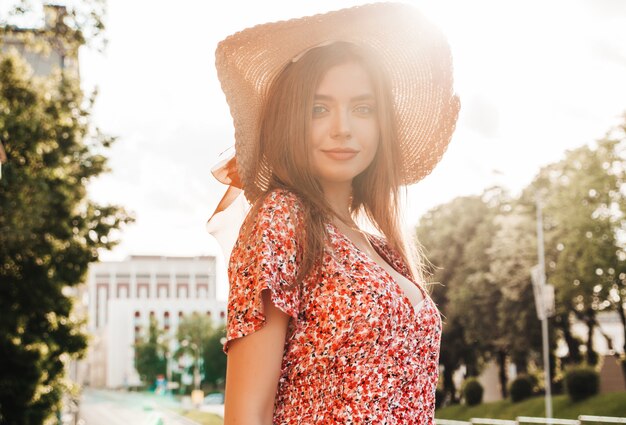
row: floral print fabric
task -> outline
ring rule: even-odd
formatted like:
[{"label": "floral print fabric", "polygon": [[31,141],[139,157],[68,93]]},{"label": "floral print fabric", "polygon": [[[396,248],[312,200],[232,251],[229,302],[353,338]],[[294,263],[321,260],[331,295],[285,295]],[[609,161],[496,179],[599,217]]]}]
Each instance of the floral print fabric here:
[{"label": "floral print fabric", "polygon": [[[441,333],[441,319],[435,304],[422,289],[425,301],[415,309],[390,274],[359,249],[331,223],[326,224],[329,237],[321,264],[301,284],[290,288],[302,257],[302,248],[297,242],[297,235],[303,232],[303,207],[297,195],[283,189],[277,189],[267,195],[258,213],[248,240],[243,240],[241,232],[232,252],[228,270],[230,285],[227,322],[227,341],[222,349],[227,353],[229,341],[253,333],[264,325],[261,291],[268,288],[273,303],[291,317],[285,345],[274,411],[273,424],[430,424],[434,423],[435,389],[438,378],[438,362]],[[399,255],[382,237],[367,235],[374,248],[396,270],[409,279],[409,270]]]}]

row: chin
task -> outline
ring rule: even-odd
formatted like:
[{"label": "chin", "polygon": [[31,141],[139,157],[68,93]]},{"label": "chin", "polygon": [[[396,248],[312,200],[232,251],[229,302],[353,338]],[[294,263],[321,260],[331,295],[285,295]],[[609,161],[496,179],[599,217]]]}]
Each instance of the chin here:
[{"label": "chin", "polygon": [[352,174],[347,175],[329,175],[317,177],[324,183],[327,184],[336,184],[338,185],[351,184],[353,180],[356,176]]}]

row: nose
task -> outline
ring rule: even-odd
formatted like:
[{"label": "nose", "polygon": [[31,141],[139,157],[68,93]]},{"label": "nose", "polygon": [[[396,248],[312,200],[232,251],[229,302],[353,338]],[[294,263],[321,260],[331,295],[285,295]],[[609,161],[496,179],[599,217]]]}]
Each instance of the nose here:
[{"label": "nose", "polygon": [[339,139],[347,139],[351,137],[351,132],[350,119],[348,111],[337,110],[334,116],[331,137]]}]

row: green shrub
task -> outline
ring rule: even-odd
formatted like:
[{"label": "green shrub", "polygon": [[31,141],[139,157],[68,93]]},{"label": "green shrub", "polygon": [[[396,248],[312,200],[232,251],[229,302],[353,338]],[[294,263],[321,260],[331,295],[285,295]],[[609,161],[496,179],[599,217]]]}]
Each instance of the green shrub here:
[{"label": "green shrub", "polygon": [[572,401],[579,401],[596,394],[599,392],[599,375],[597,371],[591,367],[587,366],[576,366],[566,371],[564,381],[566,390],[569,396]]},{"label": "green shrub", "polygon": [[510,397],[513,402],[518,402],[528,398],[533,395],[533,388],[534,386],[533,379],[527,375],[523,374],[519,374],[511,383],[509,389]]},{"label": "green shrub", "polygon": [[465,380],[463,386],[462,391],[465,402],[468,406],[472,406],[477,405],[481,403],[484,391],[483,387],[476,378],[471,377]]}]

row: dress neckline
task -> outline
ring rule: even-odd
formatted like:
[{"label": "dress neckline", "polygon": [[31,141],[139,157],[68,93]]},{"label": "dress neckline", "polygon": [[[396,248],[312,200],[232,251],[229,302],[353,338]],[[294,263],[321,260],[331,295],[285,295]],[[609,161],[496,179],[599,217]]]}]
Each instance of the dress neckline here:
[{"label": "dress neckline", "polygon": [[346,241],[360,254],[364,257],[367,262],[377,268],[391,280],[396,287],[404,302],[409,305],[410,309],[414,314],[416,318],[423,312],[428,296],[424,288],[419,284],[403,274],[393,266],[385,253],[381,251],[374,236],[367,232],[361,231],[369,241],[374,249],[383,260],[391,267],[404,277],[410,282],[415,285],[422,295],[422,300],[415,305],[414,306],[406,294],[402,287],[397,281],[384,267],[379,264],[366,252],[361,249],[334,224],[331,221],[326,223],[331,226],[334,233]]}]

